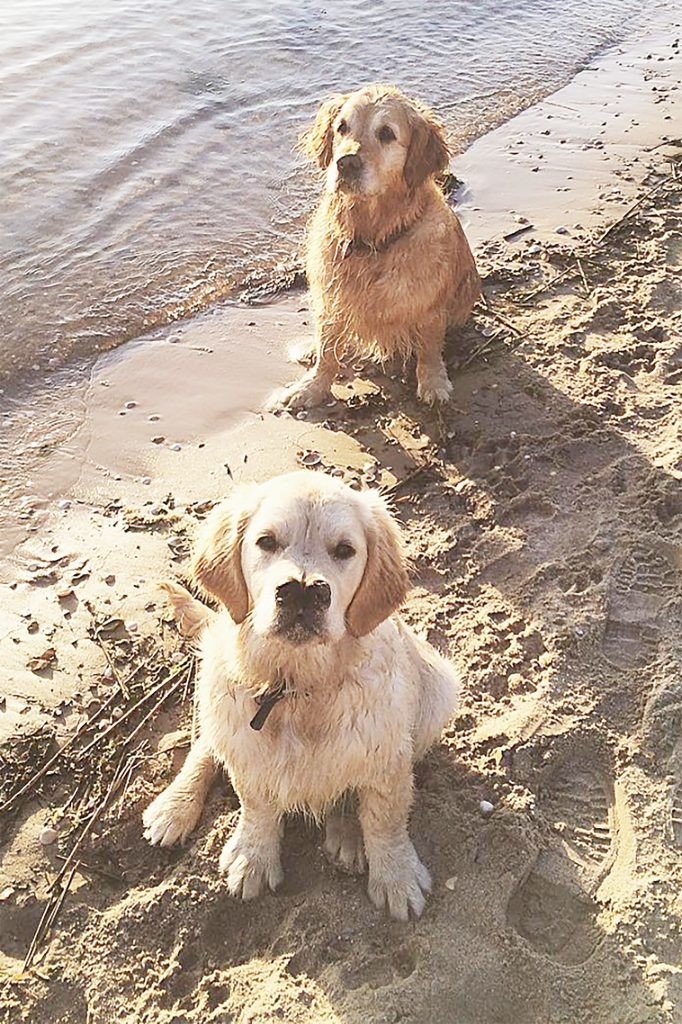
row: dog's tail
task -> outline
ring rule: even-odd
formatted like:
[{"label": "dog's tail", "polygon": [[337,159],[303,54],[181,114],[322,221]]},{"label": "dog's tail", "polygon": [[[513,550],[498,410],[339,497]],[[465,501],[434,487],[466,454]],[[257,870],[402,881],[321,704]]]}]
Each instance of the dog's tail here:
[{"label": "dog's tail", "polygon": [[215,617],[217,613],[192,596],[185,588],[173,582],[163,582],[158,585],[165,592],[168,603],[173,611],[176,622],[181,633],[185,636],[191,638],[196,637]]}]

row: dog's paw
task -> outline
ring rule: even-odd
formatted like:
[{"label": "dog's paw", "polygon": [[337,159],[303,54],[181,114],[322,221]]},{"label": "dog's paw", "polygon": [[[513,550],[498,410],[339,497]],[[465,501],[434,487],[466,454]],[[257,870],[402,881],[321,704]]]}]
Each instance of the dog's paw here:
[{"label": "dog's paw", "polygon": [[197,825],[202,811],[203,801],[195,799],[185,793],[174,791],[171,785],[155,798],[143,814],[144,836],[152,845],[167,847],[179,842],[184,842]]},{"label": "dog's paw", "polygon": [[236,833],[226,844],[220,857],[219,868],[221,874],[225,875],[230,894],[246,901],[258,897],[267,886],[274,891],[284,879],[277,844],[258,844],[244,839]]},{"label": "dog's paw", "polygon": [[329,388],[320,382],[315,376],[307,376],[275,392],[266,403],[265,410],[271,412],[279,412],[283,411],[294,412],[313,408],[321,403],[330,396]]},{"label": "dog's paw", "polygon": [[446,373],[430,376],[426,376],[418,380],[417,393],[418,399],[429,405],[448,402],[453,391],[453,387]]},{"label": "dog's paw", "polygon": [[325,839],[323,848],[329,860],[334,864],[350,874],[362,874],[366,869],[367,864],[362,833],[359,823],[355,817],[348,815],[333,814],[328,816],[325,825]]},{"label": "dog's paw", "polygon": [[425,904],[425,894],[431,891],[431,879],[428,871],[419,859],[412,844],[409,840],[403,846],[389,851],[377,861],[370,860],[368,893],[372,902],[377,908],[382,909],[387,906],[390,914],[393,918],[407,922],[411,910],[415,918],[421,917]]}]

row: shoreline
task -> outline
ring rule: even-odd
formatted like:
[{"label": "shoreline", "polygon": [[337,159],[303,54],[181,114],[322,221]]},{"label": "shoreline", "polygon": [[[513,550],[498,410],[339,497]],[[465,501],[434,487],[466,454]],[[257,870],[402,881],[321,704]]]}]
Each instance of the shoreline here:
[{"label": "shoreline", "polygon": [[[412,386],[370,370],[334,388],[339,401],[301,419],[248,412],[272,386],[298,370],[283,360],[283,348],[311,326],[299,294],[272,305],[219,310],[177,329],[100,360],[80,401],[83,422],[60,452],[45,460],[42,501],[27,521],[37,529],[3,558],[0,621],[8,686],[0,717],[0,745],[6,756],[0,799],[56,749],[66,752],[50,777],[4,818],[0,896],[0,1015],[37,1024],[100,1024],[120,1018],[189,1024],[264,1024],[278,1017],[296,1024],[451,1024],[454,1006],[460,1023],[675,1024],[680,1006],[682,759],[680,611],[682,603],[682,446],[680,442],[682,210],[682,143],[661,145],[664,136],[682,139],[680,27],[674,31],[641,39],[474,145],[453,166],[468,187],[458,208],[485,276],[487,300],[447,349],[453,399],[440,414],[417,405]],[[423,919],[406,927],[380,918],[366,899],[366,879],[345,876],[325,863],[314,828],[287,823],[282,890],[245,907],[227,896],[215,869],[220,843],[233,825],[237,803],[227,784],[216,786],[199,828],[184,848],[160,853],[141,839],[140,811],[178,768],[189,740],[189,698],[170,700],[143,732],[124,797],[103,814],[82,848],[57,925],[26,973],[21,964],[51,897],[50,883],[107,786],[139,719],[124,717],[139,696],[151,696],[160,672],[184,674],[188,647],[169,624],[157,583],[183,574],[195,525],[232,484],[297,467],[302,460],[361,486],[386,487],[404,528],[414,578],[403,616],[462,671],[461,709],[418,770],[410,833],[433,873],[434,887]],[[237,401],[228,390],[234,365],[250,388]],[[137,665],[129,697],[117,685]],[[55,828],[56,842],[41,846],[44,828]]]}]

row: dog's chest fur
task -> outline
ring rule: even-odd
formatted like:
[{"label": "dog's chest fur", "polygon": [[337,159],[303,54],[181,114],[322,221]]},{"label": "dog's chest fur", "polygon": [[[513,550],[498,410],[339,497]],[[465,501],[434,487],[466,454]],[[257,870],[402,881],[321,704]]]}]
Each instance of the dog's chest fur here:
[{"label": "dog's chest fur", "polygon": [[391,653],[400,642],[397,634],[392,641],[367,650],[367,656],[332,683],[322,678],[300,685],[287,681],[292,691],[274,706],[260,731],[254,730],[250,724],[258,708],[253,690],[234,678],[233,660],[204,662],[200,694],[201,733],[228,770],[238,791],[256,788],[283,811],[302,809],[319,815],[329,803],[350,789],[370,784],[380,775],[390,775],[398,760],[411,759],[415,688],[399,669],[400,660]]}]

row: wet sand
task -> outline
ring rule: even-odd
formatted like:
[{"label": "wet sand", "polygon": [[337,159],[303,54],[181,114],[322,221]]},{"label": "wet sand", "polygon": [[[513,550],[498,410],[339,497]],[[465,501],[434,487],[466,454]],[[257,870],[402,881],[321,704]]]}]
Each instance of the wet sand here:
[{"label": "wet sand", "polygon": [[[56,773],[44,793],[10,813],[0,875],[2,956],[6,1018],[44,1022],[88,1020],[374,1022],[537,1022],[673,1024],[679,1011],[682,747],[679,696],[682,541],[682,450],[680,446],[680,148],[663,140],[681,137],[679,90],[682,62],[669,27],[604,58],[560,92],[475,144],[453,166],[466,185],[459,209],[486,279],[490,310],[481,309],[449,351],[454,401],[441,419],[415,405],[412,386],[370,372],[338,386],[339,402],[303,420],[247,412],[296,370],[281,357],[286,344],[310,330],[303,294],[267,306],[221,310],[100,360],[85,391],[71,399],[81,419],[66,444],[33,475],[31,533],[3,559],[3,654],[10,678],[0,723],[10,768],[25,774],[16,740],[45,728],[63,744],[113,691],[103,650],[115,651],[120,671],[151,645],[171,657],[180,642],[163,618],[156,581],[182,572],[195,523],[235,480],[257,479],[307,460],[359,483],[392,487],[416,573],[405,616],[462,667],[466,682],[462,710],[419,772],[412,832],[437,881],[425,918],[409,928],[383,921],[369,906],[361,880],[345,878],[325,865],[314,832],[296,824],[287,836],[284,891],[248,907],[226,898],[216,874],[217,851],[237,807],[229,791],[216,792],[195,839],[180,852],[160,855],[140,842],[139,812],[183,756],[189,708],[169,706],[148,736],[152,755],[133,776],[123,807],[105,816],[77,874],[40,974],[16,980],[43,907],[56,849],[38,843],[41,828],[56,823],[65,854],[74,821],[59,810],[74,786],[70,775]],[[250,376],[252,388],[235,403],[228,376],[243,357],[239,379]],[[39,673],[28,666],[48,650],[55,654]],[[115,619],[115,626],[94,639],[93,624]],[[179,730],[176,741],[155,746],[166,730]],[[478,811],[481,798],[496,806],[490,819]],[[636,211],[601,239],[638,202]]]}]

